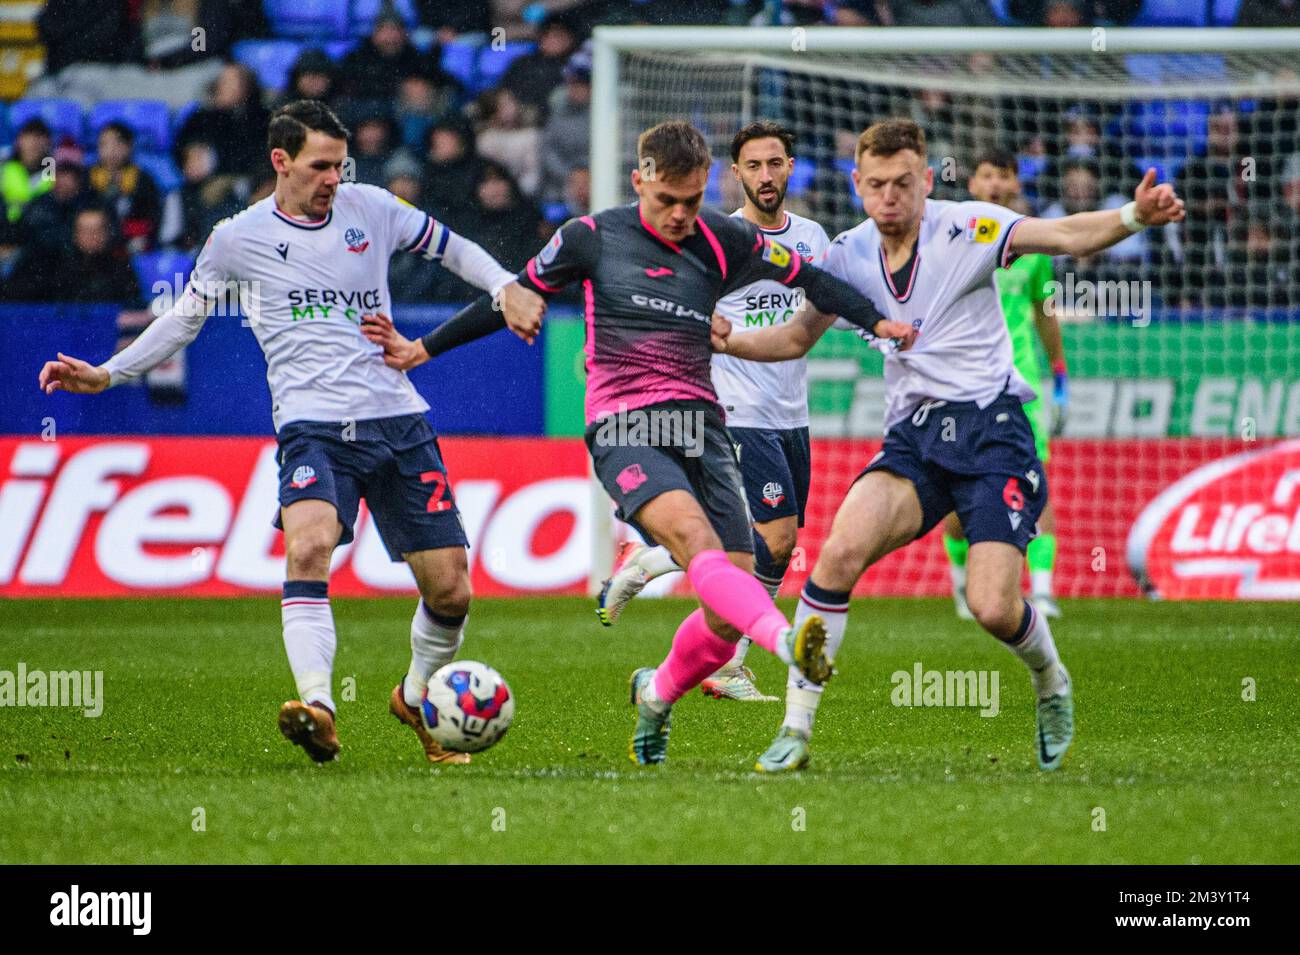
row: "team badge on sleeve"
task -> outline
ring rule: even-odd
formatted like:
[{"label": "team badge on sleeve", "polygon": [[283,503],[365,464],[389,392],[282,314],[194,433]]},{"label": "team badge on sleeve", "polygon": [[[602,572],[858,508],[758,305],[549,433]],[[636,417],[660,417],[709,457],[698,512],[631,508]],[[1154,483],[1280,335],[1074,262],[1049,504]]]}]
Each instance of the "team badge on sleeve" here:
[{"label": "team badge on sleeve", "polygon": [[555,260],[563,241],[562,230],[557,230],[549,241],[537,257],[537,261],[539,268],[539,272],[544,267],[551,265]]},{"label": "team badge on sleeve", "polygon": [[791,262],[791,253],[786,247],[775,241],[767,239],[762,255],[763,259],[776,267],[781,268],[789,266]]},{"label": "team badge on sleeve", "polygon": [[996,219],[975,217],[971,216],[968,221],[966,231],[966,238],[967,242],[986,244],[994,242],[1000,230],[1000,224]]}]

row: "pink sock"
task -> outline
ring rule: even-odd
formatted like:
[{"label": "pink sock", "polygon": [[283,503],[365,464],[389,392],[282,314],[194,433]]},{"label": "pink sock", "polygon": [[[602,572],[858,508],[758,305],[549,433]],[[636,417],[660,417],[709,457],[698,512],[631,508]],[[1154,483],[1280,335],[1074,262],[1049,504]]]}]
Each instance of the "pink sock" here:
[{"label": "pink sock", "polygon": [[714,634],[708,626],[703,609],[697,609],[683,621],[676,633],[669,654],[655,672],[655,693],[661,701],[671,704],[691,690],[730,659],[736,646]]},{"label": "pink sock", "polygon": [[790,625],[760,582],[731,562],[722,550],[711,550],[698,553],[690,563],[686,573],[701,600],[728,623],[768,651],[775,654],[779,634]]}]

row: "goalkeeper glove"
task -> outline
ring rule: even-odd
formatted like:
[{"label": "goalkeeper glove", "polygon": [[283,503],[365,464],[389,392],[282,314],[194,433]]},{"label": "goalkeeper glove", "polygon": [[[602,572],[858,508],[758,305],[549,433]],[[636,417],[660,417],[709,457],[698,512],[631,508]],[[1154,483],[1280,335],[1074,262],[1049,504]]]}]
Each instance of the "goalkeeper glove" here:
[{"label": "goalkeeper glove", "polygon": [[1069,399],[1069,382],[1066,364],[1063,360],[1053,363],[1053,396],[1054,416],[1052,432],[1053,436],[1059,436],[1063,431],[1068,417]]}]

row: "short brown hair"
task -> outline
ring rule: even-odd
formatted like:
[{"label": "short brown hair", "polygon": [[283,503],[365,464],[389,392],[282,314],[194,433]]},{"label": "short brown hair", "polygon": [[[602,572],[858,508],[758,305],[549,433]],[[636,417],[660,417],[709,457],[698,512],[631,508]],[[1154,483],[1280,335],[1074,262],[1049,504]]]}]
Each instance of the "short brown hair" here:
[{"label": "short brown hair", "polygon": [[280,148],[285,150],[291,158],[296,157],[305,144],[309,131],[318,131],[334,139],[349,139],[350,133],[335,114],[325,103],[315,100],[297,100],[282,106],[271,117],[268,128],[268,145],[270,149]]},{"label": "short brown hair", "polygon": [[793,157],[794,137],[790,131],[778,123],[766,120],[759,120],[748,124],[738,131],[734,136],[731,147],[731,157],[733,162],[738,162],[740,151],[746,143],[759,139],[774,138],[781,142],[787,157]]},{"label": "short brown hair", "polygon": [[902,150],[913,150],[924,160],[927,153],[925,133],[921,126],[913,120],[904,118],[892,118],[872,124],[862,133],[857,142],[855,152],[855,161],[859,160],[864,151],[874,156],[889,157]]},{"label": "short brown hair", "polygon": [[[647,129],[639,136],[637,144],[638,164],[644,176],[666,179],[676,178],[710,166],[712,161],[711,152],[703,134],[687,121],[667,121]],[[646,173],[646,165],[650,166],[651,174]]]}]

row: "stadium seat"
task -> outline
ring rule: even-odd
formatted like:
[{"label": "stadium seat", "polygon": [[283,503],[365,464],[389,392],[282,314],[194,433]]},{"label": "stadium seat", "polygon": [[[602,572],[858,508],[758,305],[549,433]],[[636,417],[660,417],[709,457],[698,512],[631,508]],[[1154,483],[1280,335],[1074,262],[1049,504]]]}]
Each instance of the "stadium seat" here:
[{"label": "stadium seat", "polygon": [[357,38],[370,35],[374,20],[382,8],[388,3],[403,17],[409,29],[414,29],[419,25],[418,17],[412,0],[351,0],[350,9],[349,34]]},{"label": "stadium seat", "polygon": [[472,85],[471,93],[475,93],[490,89],[498,83],[512,62],[519,57],[533,52],[536,45],[530,42],[507,42],[501,50],[494,50],[490,45],[482,49],[478,61],[477,82]]},{"label": "stadium seat", "polygon": [[83,116],[81,104],[73,100],[57,99],[28,99],[15,101],[10,107],[8,121],[11,129],[15,131],[33,116],[40,116],[50,127],[56,142],[66,136],[70,136],[79,142],[83,137]]},{"label": "stadium seat", "polygon": [[1133,26],[1205,27],[1207,23],[1207,4],[1201,0],[1144,0],[1139,15],[1131,22]]},{"label": "stadium seat", "polygon": [[724,170],[729,171],[729,164],[726,160],[715,159],[710,167],[706,183],[704,197],[704,204],[717,207],[721,205],[723,198],[722,189]]},{"label": "stadium seat", "polygon": [[1219,27],[1234,26],[1240,11],[1241,0],[1213,0],[1213,6],[1210,25]]},{"label": "stadium seat", "polygon": [[7,146],[11,141],[11,131],[8,122],[8,111],[7,104],[0,100],[0,146]]},{"label": "stadium seat", "polygon": [[457,38],[441,47],[441,66],[449,74],[455,78],[467,89],[472,88],[476,81],[477,67],[481,44],[476,41],[468,41],[462,38]]},{"label": "stadium seat", "polygon": [[100,129],[109,122],[120,120],[136,132],[136,147],[141,151],[164,152],[171,148],[170,112],[167,103],[160,100],[131,99],[127,100],[106,100],[96,104],[91,110],[87,119],[87,135],[92,138],[97,136]]},{"label": "stadium seat", "polygon": [[263,86],[280,93],[286,88],[291,70],[306,45],[295,40],[247,40],[236,43],[232,49],[234,59],[252,69]]},{"label": "stadium seat", "polygon": [[179,188],[183,182],[182,176],[180,171],[169,155],[140,151],[134,154],[135,163],[153,178],[159,189],[164,194]]},{"label": "stadium seat", "polygon": [[340,61],[358,45],[358,41],[351,39],[328,41],[324,46],[325,51],[330,58],[336,61]]},{"label": "stadium seat", "polygon": [[350,0],[265,0],[264,9],[276,37],[319,40],[347,37],[349,33],[349,14]]},{"label": "stadium seat", "polygon": [[816,172],[815,160],[811,157],[796,157],[796,161],[792,172],[787,184],[787,195],[792,196],[800,196],[812,187]]},{"label": "stadium seat", "polygon": [[[132,264],[146,299],[151,299],[157,294],[154,283],[163,282],[177,294],[189,276],[194,266],[194,259],[184,253],[163,251],[162,252],[140,253],[132,256]],[[178,274],[182,277],[177,279]]]}]

